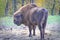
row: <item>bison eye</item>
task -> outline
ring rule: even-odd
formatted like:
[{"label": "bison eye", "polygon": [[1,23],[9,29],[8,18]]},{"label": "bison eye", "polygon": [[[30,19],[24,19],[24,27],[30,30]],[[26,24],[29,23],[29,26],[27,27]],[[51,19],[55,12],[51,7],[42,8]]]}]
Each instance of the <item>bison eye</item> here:
[{"label": "bison eye", "polygon": [[17,18],[21,17],[19,16],[19,15],[15,17]]}]

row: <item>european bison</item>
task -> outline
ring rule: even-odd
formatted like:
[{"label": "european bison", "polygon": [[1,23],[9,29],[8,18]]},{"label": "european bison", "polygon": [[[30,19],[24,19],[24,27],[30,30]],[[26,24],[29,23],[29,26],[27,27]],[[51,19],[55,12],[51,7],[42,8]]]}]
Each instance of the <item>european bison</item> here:
[{"label": "european bison", "polygon": [[35,32],[36,26],[37,24],[40,31],[41,36],[41,40],[44,40],[44,36],[46,24],[48,15],[48,13],[47,9],[43,8],[37,7],[37,5],[33,4],[28,4],[23,6],[22,6],[19,10],[14,13],[14,23],[19,26],[19,25],[23,24],[28,26],[29,30],[29,37],[33,36],[32,35],[31,31],[33,30],[33,34],[35,37]]}]

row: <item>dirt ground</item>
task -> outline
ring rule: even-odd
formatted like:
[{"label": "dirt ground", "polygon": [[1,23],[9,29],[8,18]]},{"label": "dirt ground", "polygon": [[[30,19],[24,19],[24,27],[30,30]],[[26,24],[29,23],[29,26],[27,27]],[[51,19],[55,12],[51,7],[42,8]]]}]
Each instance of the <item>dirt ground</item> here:
[{"label": "dirt ground", "polygon": [[[26,27],[27,28],[24,27],[20,29],[16,29],[6,30],[0,30],[0,40],[40,40],[40,34],[38,28],[36,28],[36,36],[28,37],[29,31],[28,33],[28,28]],[[45,36],[45,40],[60,40],[60,31],[58,30],[57,29],[56,27],[55,30],[53,30],[52,29],[53,28],[54,29],[53,26],[50,30],[49,28],[49,31],[48,29],[49,27],[47,27],[45,31],[45,35],[43,36]],[[47,24],[47,26],[48,26],[48,25]]]}]

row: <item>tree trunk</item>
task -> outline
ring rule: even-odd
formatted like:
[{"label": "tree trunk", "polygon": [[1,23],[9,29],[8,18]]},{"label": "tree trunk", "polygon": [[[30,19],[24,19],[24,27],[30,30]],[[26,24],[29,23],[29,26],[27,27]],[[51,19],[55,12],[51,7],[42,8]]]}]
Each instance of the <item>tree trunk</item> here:
[{"label": "tree trunk", "polygon": [[17,6],[15,5],[17,5],[16,2],[17,4],[16,0],[12,0],[12,1],[13,13],[17,10]]},{"label": "tree trunk", "polygon": [[9,10],[8,6],[9,4],[8,0],[6,2],[5,12],[5,16],[8,16],[8,12]]},{"label": "tree trunk", "polygon": [[60,7],[59,9],[59,16],[60,14]]},{"label": "tree trunk", "polygon": [[51,15],[55,15],[54,14],[55,2],[56,4],[55,0],[54,1],[53,6],[51,11]]},{"label": "tree trunk", "polygon": [[30,0],[30,3],[34,3],[34,0]]},{"label": "tree trunk", "polygon": [[24,0],[22,0],[22,6],[24,6]]}]

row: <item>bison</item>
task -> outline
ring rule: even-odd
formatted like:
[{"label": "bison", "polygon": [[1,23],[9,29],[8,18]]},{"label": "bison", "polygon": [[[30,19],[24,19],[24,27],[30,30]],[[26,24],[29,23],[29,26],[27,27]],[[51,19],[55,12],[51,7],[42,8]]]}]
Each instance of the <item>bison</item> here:
[{"label": "bison", "polygon": [[44,40],[44,36],[46,25],[48,14],[48,13],[47,9],[39,7],[35,4],[31,3],[33,4],[28,4],[23,6],[18,10],[14,13],[14,23],[19,26],[19,25],[23,24],[28,26],[29,30],[29,37],[33,36],[32,35],[31,31],[33,30],[33,34],[35,37],[35,32],[36,26],[37,24],[40,31],[41,36],[41,40]]}]

